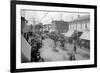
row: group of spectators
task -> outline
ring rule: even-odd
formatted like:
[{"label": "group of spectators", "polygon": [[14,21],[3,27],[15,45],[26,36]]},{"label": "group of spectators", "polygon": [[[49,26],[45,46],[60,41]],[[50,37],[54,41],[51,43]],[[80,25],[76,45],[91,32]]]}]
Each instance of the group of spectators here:
[{"label": "group of spectators", "polygon": [[[42,31],[34,32],[30,31],[26,32],[23,32],[23,30],[25,26],[26,23],[27,25],[27,20],[23,17],[21,17],[21,28],[22,28],[21,32],[24,37],[26,40],[31,46],[31,62],[37,62],[44,61],[43,58],[42,59],[39,52],[39,48],[40,50],[43,45],[42,40],[43,40],[47,37],[48,37],[53,40],[54,40],[55,44],[55,48],[57,44],[59,44],[61,48],[61,49],[66,50],[65,48],[65,44],[67,43],[71,43],[69,44],[73,43],[73,40],[71,39],[67,39],[64,35],[53,32],[49,33],[51,32],[46,31]],[[70,60],[75,60],[74,54],[73,56],[71,53]],[[74,51],[76,51],[76,46],[72,47],[74,48]]]},{"label": "group of spectators", "polygon": [[[54,40],[55,44],[55,47],[58,43],[59,44],[61,49],[64,50],[66,50],[65,44],[70,42],[68,40],[68,39],[62,35],[60,34],[56,34],[58,33],[52,32],[50,33],[46,31],[45,33],[45,31],[43,32],[38,31],[40,32],[33,32],[29,31],[31,32],[27,32],[23,34],[23,35],[26,40],[31,46],[32,47],[31,50],[31,62],[41,62],[42,61],[43,62],[44,61],[43,57],[42,59],[40,55],[39,48],[40,50],[43,45],[42,40],[43,40],[47,37],[48,37],[53,40]],[[71,54],[69,59],[71,60],[75,60],[75,56],[72,54]],[[76,51],[76,46],[73,47],[74,50],[72,51]],[[71,41],[71,43],[72,43],[72,42]]]}]

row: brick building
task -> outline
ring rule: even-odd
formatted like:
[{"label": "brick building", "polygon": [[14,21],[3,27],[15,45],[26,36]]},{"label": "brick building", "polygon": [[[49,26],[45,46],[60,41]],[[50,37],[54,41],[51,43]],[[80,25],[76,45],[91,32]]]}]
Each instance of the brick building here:
[{"label": "brick building", "polygon": [[52,21],[52,27],[53,25],[52,29],[56,31],[54,32],[63,33],[68,32],[69,28],[69,26],[68,22],[62,21]]}]

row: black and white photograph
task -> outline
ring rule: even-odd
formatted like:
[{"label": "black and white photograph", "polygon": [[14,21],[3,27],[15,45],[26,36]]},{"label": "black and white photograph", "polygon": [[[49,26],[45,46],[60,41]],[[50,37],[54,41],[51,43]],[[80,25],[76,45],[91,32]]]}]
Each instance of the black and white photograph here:
[{"label": "black and white photograph", "polygon": [[83,68],[92,67],[96,67],[97,62],[96,50],[97,52],[96,41],[96,6],[68,4],[52,3],[32,2],[17,1],[13,2],[12,3],[12,15],[11,20],[12,22],[11,27],[12,31],[12,35],[11,40],[12,38],[11,47],[11,53],[12,51],[11,58],[11,66],[12,70],[19,71],[34,71],[51,70],[66,69]]},{"label": "black and white photograph", "polygon": [[68,61],[85,60],[89,60],[90,58],[90,23],[90,13],[74,12],[67,12],[46,11],[42,11],[28,10],[22,9],[21,12],[22,13],[21,16],[21,61],[22,63],[33,62],[45,62],[62,61]]}]

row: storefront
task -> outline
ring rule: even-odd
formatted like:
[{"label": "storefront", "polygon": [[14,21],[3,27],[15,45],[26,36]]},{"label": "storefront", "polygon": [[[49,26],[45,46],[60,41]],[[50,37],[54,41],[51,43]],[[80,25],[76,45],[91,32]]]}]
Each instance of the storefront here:
[{"label": "storefront", "polygon": [[87,31],[83,32],[83,33],[80,37],[81,42],[81,46],[85,47],[86,48],[90,49],[90,31]]}]

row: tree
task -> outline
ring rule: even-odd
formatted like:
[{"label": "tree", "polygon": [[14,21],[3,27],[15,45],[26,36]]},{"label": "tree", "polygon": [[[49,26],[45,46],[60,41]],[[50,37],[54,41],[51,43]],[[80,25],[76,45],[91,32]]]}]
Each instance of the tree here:
[{"label": "tree", "polygon": [[38,23],[40,24],[35,25],[35,30],[40,31],[43,29],[42,23]]}]

